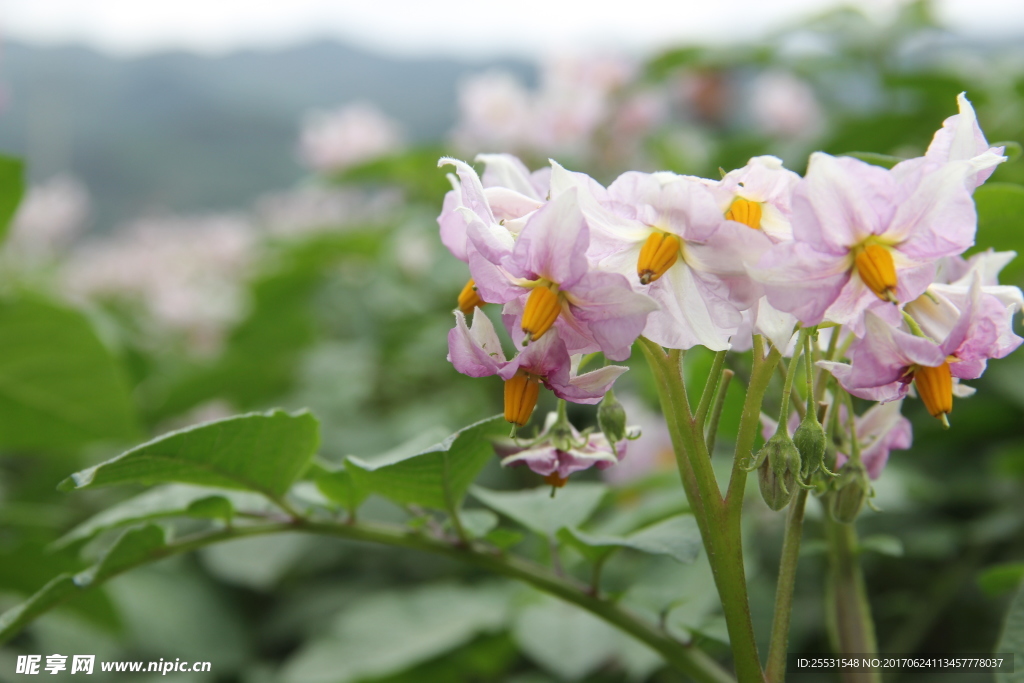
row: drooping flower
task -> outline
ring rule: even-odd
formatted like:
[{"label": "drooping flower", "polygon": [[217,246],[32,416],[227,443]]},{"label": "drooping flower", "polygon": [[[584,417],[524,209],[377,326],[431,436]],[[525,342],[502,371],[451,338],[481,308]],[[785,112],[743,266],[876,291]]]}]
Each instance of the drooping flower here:
[{"label": "drooping flower", "polygon": [[527,466],[534,472],[545,477],[546,482],[555,487],[563,487],[571,474],[594,467],[604,470],[614,465],[626,455],[626,441],[622,440],[613,447],[601,432],[581,433],[558,413],[552,412],[547,415],[543,431],[524,448],[513,443],[496,446],[502,456],[501,465],[506,466]]},{"label": "drooping flower", "polygon": [[812,154],[807,174],[794,190],[792,220],[794,241],[776,245],[764,255],[753,274],[762,282],[769,302],[777,309],[795,314],[804,325],[814,325],[826,320],[842,324],[852,324],[860,331],[860,316],[869,308],[881,302],[907,302],[919,296],[932,281],[937,259],[962,252],[972,244],[976,228],[975,207],[963,180],[972,169],[968,161],[949,162],[934,170],[905,177],[851,158],[835,157],[819,152]]},{"label": "drooping flower", "polygon": [[538,341],[530,344],[510,361],[506,359],[493,325],[486,315],[479,312],[474,315],[472,327],[467,326],[464,313],[456,310],[456,326],[448,333],[449,350],[448,359],[458,371],[472,377],[499,375],[505,382],[505,416],[508,421],[521,426],[528,421],[537,401],[540,384],[544,384],[558,397],[576,403],[597,404],[614,382],[628,368],[612,365],[579,375],[577,371],[580,357],[570,357],[565,345],[557,334],[546,335]]},{"label": "drooping flower", "polygon": [[[494,176],[511,181],[516,188],[496,185],[486,188],[474,169],[464,162],[446,157],[439,160],[439,165],[453,165],[456,169],[456,176],[448,175],[453,189],[446,194],[438,220],[442,242],[455,257],[470,264],[471,271],[486,273],[485,280],[499,282],[505,279],[497,263],[511,251],[515,234],[521,226],[517,221],[537,210],[544,202],[538,195],[540,189],[532,184],[533,179],[515,167],[516,158],[505,155],[486,155],[482,159],[487,165],[484,178],[493,180]],[[459,309],[467,314],[487,300],[485,295],[481,295],[474,278],[470,278],[458,298]],[[479,257],[474,246],[477,242],[485,245],[491,259]],[[476,236],[476,243],[470,237],[471,232]],[[526,176],[522,179],[516,177],[522,173]]]},{"label": "drooping flower", "polygon": [[[873,481],[879,478],[892,450],[902,450],[909,449],[912,443],[912,427],[910,421],[901,414],[902,400],[874,405],[862,415],[854,417],[854,426],[859,447],[861,461],[867,470],[869,476]],[[848,461],[848,454],[838,451],[835,466],[840,469]],[[845,406],[840,406],[839,420],[845,424]]]},{"label": "drooping flower", "polygon": [[625,275],[638,291],[647,293],[661,308],[651,314],[642,334],[665,347],[684,349],[701,344],[713,350],[725,350],[742,320],[741,311],[751,306],[761,295],[760,287],[749,278],[744,264],[753,262],[771,243],[759,230],[725,219],[709,189],[697,179],[666,173],[649,174],[630,172],[621,176],[606,190],[584,174],[574,174],[554,164],[552,178],[552,194],[574,189],[579,193],[581,207],[593,229],[592,257],[603,267]]},{"label": "drooping flower", "polygon": [[[941,305],[926,309],[923,298],[917,311],[927,311],[926,325],[942,342],[928,338],[920,325],[917,334],[898,329],[869,311],[865,317],[866,335],[853,344],[850,355],[851,365],[821,361],[819,365],[829,369],[846,391],[858,397],[885,402],[903,398],[908,392],[910,383],[914,382],[919,395],[932,416],[942,419],[951,411],[954,392],[954,378],[975,379],[983,373],[987,359],[1003,357],[1019,345],[1020,339],[1006,343],[1006,308],[996,299],[981,292],[980,279],[976,278],[955,318],[942,312]],[[947,320],[953,324],[946,327]]]}]

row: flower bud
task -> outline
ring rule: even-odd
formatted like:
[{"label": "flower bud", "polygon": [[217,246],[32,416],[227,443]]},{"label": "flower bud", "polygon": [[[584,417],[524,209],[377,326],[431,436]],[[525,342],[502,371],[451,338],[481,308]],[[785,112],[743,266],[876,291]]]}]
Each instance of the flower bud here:
[{"label": "flower bud", "polygon": [[833,484],[834,488],[831,497],[829,509],[832,518],[836,521],[843,523],[853,523],[868,497],[871,487],[866,470],[862,464],[849,461],[839,472]]},{"label": "flower bud", "polygon": [[767,441],[756,457],[761,463],[758,472],[760,491],[765,502],[774,512],[783,509],[790,501],[798,486],[797,479],[800,473],[801,465],[800,454],[792,439],[787,435],[784,425]]},{"label": "flower bud", "polygon": [[823,462],[826,444],[826,438],[824,430],[813,410],[809,410],[794,433],[793,441],[800,454],[802,465],[801,475],[805,479],[819,470]]},{"label": "flower bud", "polygon": [[598,425],[610,444],[616,444],[627,437],[626,422],[627,418],[625,410],[621,403],[617,400],[611,389],[605,395],[600,404],[597,413]]}]

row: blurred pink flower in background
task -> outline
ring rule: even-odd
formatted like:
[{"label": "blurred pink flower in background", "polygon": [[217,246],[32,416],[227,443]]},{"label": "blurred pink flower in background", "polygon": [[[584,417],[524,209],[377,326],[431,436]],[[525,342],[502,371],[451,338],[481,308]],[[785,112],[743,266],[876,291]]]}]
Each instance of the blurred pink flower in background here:
[{"label": "blurred pink flower in background", "polygon": [[315,110],[307,114],[302,127],[299,144],[299,154],[302,162],[312,170],[322,172],[340,171],[350,167],[397,151],[403,146],[404,136],[399,124],[370,103],[358,102],[327,111]]},{"label": "blurred pink flower in background", "polygon": [[824,114],[811,86],[805,81],[788,72],[780,70],[769,70],[760,74],[752,85],[751,94],[751,109],[756,124],[766,134],[783,138],[800,139],[814,139],[824,131]]},{"label": "blurred pink flower in background", "polygon": [[539,86],[530,91],[511,73],[493,70],[464,79],[459,88],[459,121],[453,134],[456,144],[467,154],[500,149],[537,157],[557,156],[580,159],[596,154],[612,155],[619,159],[631,159],[641,137],[664,120],[668,109],[665,97],[660,92],[630,89],[637,76],[638,67],[633,61],[613,56],[560,56],[546,61],[542,67]]},{"label": "blurred pink flower in background", "polygon": [[264,195],[254,203],[254,220],[271,236],[284,237],[314,234],[346,226],[367,225],[377,225],[394,218],[401,207],[402,195],[398,189],[388,188],[373,192],[351,187],[336,187],[313,184]]},{"label": "blurred pink flower in background", "polygon": [[87,190],[82,183],[72,176],[61,173],[29,189],[12,223],[6,247],[7,254],[14,254],[16,262],[26,258],[34,263],[54,256],[71,245],[84,228],[90,212],[90,198]]},{"label": "blurred pink flower in background", "polygon": [[255,254],[256,241],[254,229],[244,216],[233,214],[190,217],[171,216],[142,219],[130,225],[120,234],[83,244],[65,263],[62,278],[65,291],[71,300],[84,301],[113,300],[142,305],[159,327],[182,334],[188,346],[197,353],[211,353],[217,349],[229,324],[237,320],[243,312],[244,279]]}]

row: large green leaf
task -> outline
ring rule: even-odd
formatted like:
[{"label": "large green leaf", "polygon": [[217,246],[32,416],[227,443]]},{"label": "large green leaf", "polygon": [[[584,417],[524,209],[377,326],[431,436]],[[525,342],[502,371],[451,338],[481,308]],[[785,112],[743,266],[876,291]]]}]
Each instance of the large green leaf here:
[{"label": "large green leaf", "polygon": [[1012,654],[1016,664],[1014,672],[1000,672],[995,675],[996,683],[1024,683],[1024,668],[1019,664],[1024,661],[1024,588],[1018,590],[1007,612],[1003,628],[996,650],[997,654]]},{"label": "large green leaf", "polygon": [[11,221],[21,201],[24,191],[24,165],[20,159],[0,155],[0,240],[6,235]]},{"label": "large green leaf", "polygon": [[401,593],[391,591],[368,595],[347,607],[338,617],[330,634],[299,651],[285,666],[281,678],[285,683],[343,683],[391,674],[428,660],[462,645],[481,633],[494,631],[505,625],[511,592],[502,584],[488,584],[472,587],[440,584]]},{"label": "large green leaf", "polygon": [[702,544],[700,534],[694,516],[687,514],[683,514],[664,520],[626,536],[617,536],[587,533],[574,528],[566,528],[559,532],[559,538],[576,547],[590,559],[598,559],[618,548],[628,548],[649,554],[669,556],[684,564],[692,562],[697,558]]},{"label": "large green leaf", "polygon": [[228,519],[238,512],[266,513],[272,506],[263,496],[251,493],[183,484],[171,484],[149,490],[103,511],[75,527],[56,542],[59,547],[91,538],[104,531],[149,520],[172,517],[211,517]]},{"label": "large green leaf", "polygon": [[256,491],[275,499],[280,499],[309,463],[319,444],[319,429],[317,419],[305,410],[292,414],[277,410],[264,413],[253,413],[211,422],[169,433],[128,451],[115,458],[73,475],[60,484],[63,490],[127,483],[153,484],[163,482],[177,482]]},{"label": "large green leaf", "polygon": [[467,427],[434,446],[413,454],[400,451],[391,456],[368,461],[354,457],[346,458],[346,471],[357,489],[374,492],[401,504],[415,504],[434,509],[453,511],[459,507],[469,486],[488,460],[494,457],[491,438],[504,432],[508,427],[501,417],[496,416]]},{"label": "large green leaf", "polygon": [[[979,249],[993,248],[997,251],[1014,251],[1024,256],[1024,186],[1010,183],[989,183],[978,188],[974,194],[978,215],[978,229],[976,241]],[[1019,256],[1000,273],[1002,282],[1010,284],[1024,284],[1024,259]]]},{"label": "large green leaf", "polygon": [[97,440],[133,438],[137,430],[129,389],[112,356],[99,340],[87,320],[77,312],[36,299],[0,300],[0,448],[27,450],[69,450]]},{"label": "large green leaf", "polygon": [[573,483],[558,491],[556,497],[551,497],[549,488],[544,487],[525,491],[496,491],[474,486],[471,491],[472,495],[483,504],[515,521],[534,532],[552,538],[563,528],[579,526],[589,519],[607,492],[607,487],[596,483]]}]

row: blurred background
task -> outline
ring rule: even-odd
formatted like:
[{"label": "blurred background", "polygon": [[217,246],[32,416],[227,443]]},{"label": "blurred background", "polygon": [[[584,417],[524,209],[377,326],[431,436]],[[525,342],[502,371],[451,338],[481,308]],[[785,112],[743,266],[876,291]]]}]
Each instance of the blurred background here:
[{"label": "blurred background", "polygon": [[[52,545],[64,532],[132,491],[55,492],[58,481],[147,437],[196,422],[272,406],[310,407],[323,422],[323,458],[372,457],[397,447],[412,448],[500,410],[499,380],[463,378],[444,360],[452,307],[468,273],[439,243],[435,219],[448,184],[437,157],[511,151],[536,169],[550,157],[607,183],[624,170],[668,170],[711,177],[769,153],[801,173],[811,151],[919,156],[965,90],[991,143],[1024,140],[1024,9],[1001,2],[871,2],[849,7],[815,0],[729,4],[638,1],[603,15],[590,3],[525,1],[488,10],[462,1],[339,3],[305,0],[287,4],[40,0],[4,3],[0,28],[0,152],[25,158],[29,187],[0,256],[0,291],[74,318],[105,388],[88,420],[70,426],[46,415],[0,438],[0,609],[17,603],[60,571],[81,566],[77,554]],[[14,661],[20,653],[93,653],[106,660],[211,660],[211,674],[172,674],[180,681],[339,683],[351,681],[676,681],[655,654],[569,606],[436,558],[329,540],[285,536],[236,542],[135,571],[37,621],[0,651],[0,681],[16,680]],[[866,570],[883,652],[992,652],[1008,600],[1024,572],[1024,357],[996,362],[975,397],[958,402],[947,433],[913,403],[914,447],[894,455],[876,489],[878,508],[860,520]],[[647,427],[623,464],[609,471],[591,526],[599,530],[625,514],[639,527],[685,509],[646,369],[634,359],[617,389],[633,423]],[[728,646],[705,565],[623,553],[607,563],[607,583],[641,610],[670,610],[673,629],[721,656]],[[1014,141],[1010,158],[979,192],[979,245],[1021,251],[1024,168]],[[812,503],[798,583],[791,652],[825,652],[820,510]],[[753,495],[748,513],[750,579],[756,626],[767,642],[782,521]],[[540,482],[528,472],[499,470],[496,459],[483,478],[491,488],[530,488]],[[732,388],[717,448],[729,453],[742,396]],[[362,516],[400,522],[411,513],[372,497]],[[1020,259],[1003,271],[1003,283],[1024,285]],[[693,351],[688,372],[699,378],[711,359]],[[550,549],[528,538],[516,550],[543,558]],[[593,422],[593,410],[579,406],[571,415],[581,428]],[[562,560],[571,572],[580,558],[565,548]]]}]

